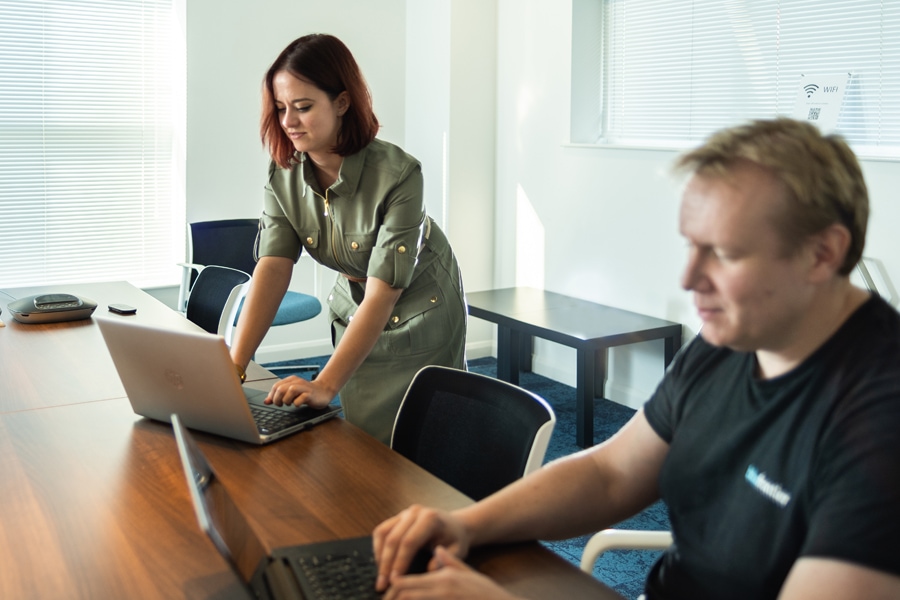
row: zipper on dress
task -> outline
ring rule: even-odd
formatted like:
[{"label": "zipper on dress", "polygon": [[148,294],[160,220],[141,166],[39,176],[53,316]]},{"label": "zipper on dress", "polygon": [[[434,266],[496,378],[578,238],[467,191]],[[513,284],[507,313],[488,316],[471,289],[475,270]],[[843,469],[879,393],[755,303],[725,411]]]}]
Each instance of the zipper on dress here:
[{"label": "zipper on dress", "polygon": [[336,244],[336,229],[333,211],[329,210],[330,204],[328,196],[330,189],[326,189],[324,199],[324,216],[329,218],[331,225],[331,248],[335,262],[343,273],[348,273],[347,269],[341,262],[338,256]]}]

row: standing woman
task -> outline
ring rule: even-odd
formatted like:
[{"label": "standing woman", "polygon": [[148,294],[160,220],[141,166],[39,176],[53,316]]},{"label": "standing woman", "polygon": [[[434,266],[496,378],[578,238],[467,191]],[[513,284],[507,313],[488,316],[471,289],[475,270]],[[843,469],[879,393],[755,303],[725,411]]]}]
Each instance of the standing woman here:
[{"label": "standing woman", "polygon": [[346,419],[388,444],[395,416],[410,380],[421,367],[434,364],[465,369],[466,308],[459,267],[445,234],[425,212],[421,163],[396,146],[375,138],[379,126],[365,81],[349,49],[333,35],[313,34],[296,39],[281,53],[265,75],[260,135],[271,156],[256,252],[258,261],[230,354],[241,375],[271,325],[302,250],[339,274],[328,299],[335,352],[313,382],[293,376],[278,381],[270,392],[266,402],[323,407],[339,393]]}]

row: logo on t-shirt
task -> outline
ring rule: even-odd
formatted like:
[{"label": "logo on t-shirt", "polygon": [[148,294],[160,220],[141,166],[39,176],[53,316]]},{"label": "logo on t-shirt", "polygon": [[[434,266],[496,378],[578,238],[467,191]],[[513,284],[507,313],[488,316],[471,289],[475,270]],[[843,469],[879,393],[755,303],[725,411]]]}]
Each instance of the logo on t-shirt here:
[{"label": "logo on t-shirt", "polygon": [[786,506],[791,499],[791,495],[779,484],[770,480],[753,465],[749,465],[745,474],[745,479],[762,494],[782,507]]}]

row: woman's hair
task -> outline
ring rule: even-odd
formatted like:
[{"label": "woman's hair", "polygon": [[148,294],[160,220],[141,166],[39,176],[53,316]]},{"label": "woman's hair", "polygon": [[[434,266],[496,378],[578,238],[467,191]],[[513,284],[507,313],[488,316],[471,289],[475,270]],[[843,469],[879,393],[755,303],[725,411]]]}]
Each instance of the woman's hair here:
[{"label": "woman's hair", "polygon": [[680,156],[674,166],[675,171],[695,173],[704,176],[727,176],[730,169],[741,161],[750,161],[772,173],[787,192],[787,209],[776,223],[786,251],[790,253],[798,249],[809,237],[836,223],[844,225],[851,235],[851,242],[840,271],[844,275],[849,275],[861,257],[865,243],[869,208],[868,195],[861,168],[854,154],[844,139],[838,135],[824,135],[812,124],[786,118],[777,118],[770,120],[760,120],[716,132],[699,147]]},{"label": "woman's hair", "polygon": [[375,137],[379,128],[379,123],[373,111],[371,94],[356,61],[347,47],[336,37],[325,34],[311,34],[296,39],[283,50],[268,70],[264,78],[261,123],[260,129],[262,142],[268,149],[274,161],[283,168],[291,168],[294,146],[281,127],[274,96],[273,81],[277,73],[285,71],[316,86],[332,100],[345,90],[349,96],[349,107],[342,117],[337,142],[332,151],[341,156],[346,156],[356,153],[369,144]]}]

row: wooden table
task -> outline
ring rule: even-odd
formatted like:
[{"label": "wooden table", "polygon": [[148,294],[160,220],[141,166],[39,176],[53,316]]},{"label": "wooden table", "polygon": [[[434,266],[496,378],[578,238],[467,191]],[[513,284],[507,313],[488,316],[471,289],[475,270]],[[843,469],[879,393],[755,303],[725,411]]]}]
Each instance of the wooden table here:
[{"label": "wooden table", "polygon": [[[98,327],[93,319],[47,324],[25,324],[15,321],[7,306],[13,299],[61,291],[85,297],[99,303],[94,313],[172,328],[196,331],[200,329],[183,316],[126,281],[47,287],[34,287],[0,290],[0,317],[6,325],[0,331],[0,413],[34,408],[38,408],[125,397],[125,393]],[[106,310],[109,303],[125,303],[137,308],[137,314],[130,316],[119,316]],[[248,381],[269,378],[273,375],[258,365],[252,364],[248,369]]]},{"label": "wooden table", "polygon": [[576,380],[576,443],[583,448],[594,444],[593,418],[594,398],[603,398],[608,360],[608,349],[617,346],[659,339],[664,339],[664,366],[668,365],[681,345],[682,328],[680,324],[535,288],[518,287],[467,293],[468,311],[471,315],[497,324],[497,372],[498,378],[518,385],[519,371],[531,371],[532,336],[535,336],[577,349]]},{"label": "wooden table", "polygon": [[[116,375],[93,321],[28,326],[9,324],[0,330],[0,394],[6,407],[0,421],[0,598],[244,598],[243,588],[196,524],[170,425],[136,417],[126,399],[109,380]],[[347,422],[336,419],[268,446],[257,447],[202,433],[194,433],[204,452],[268,548],[369,534],[376,524],[414,502],[450,509],[469,504],[469,499]],[[511,590],[528,598],[619,598],[612,591],[536,543],[482,549],[472,554],[469,562]],[[67,289],[102,303],[121,301],[138,307],[138,315],[172,325],[180,322],[124,283]]]}]

